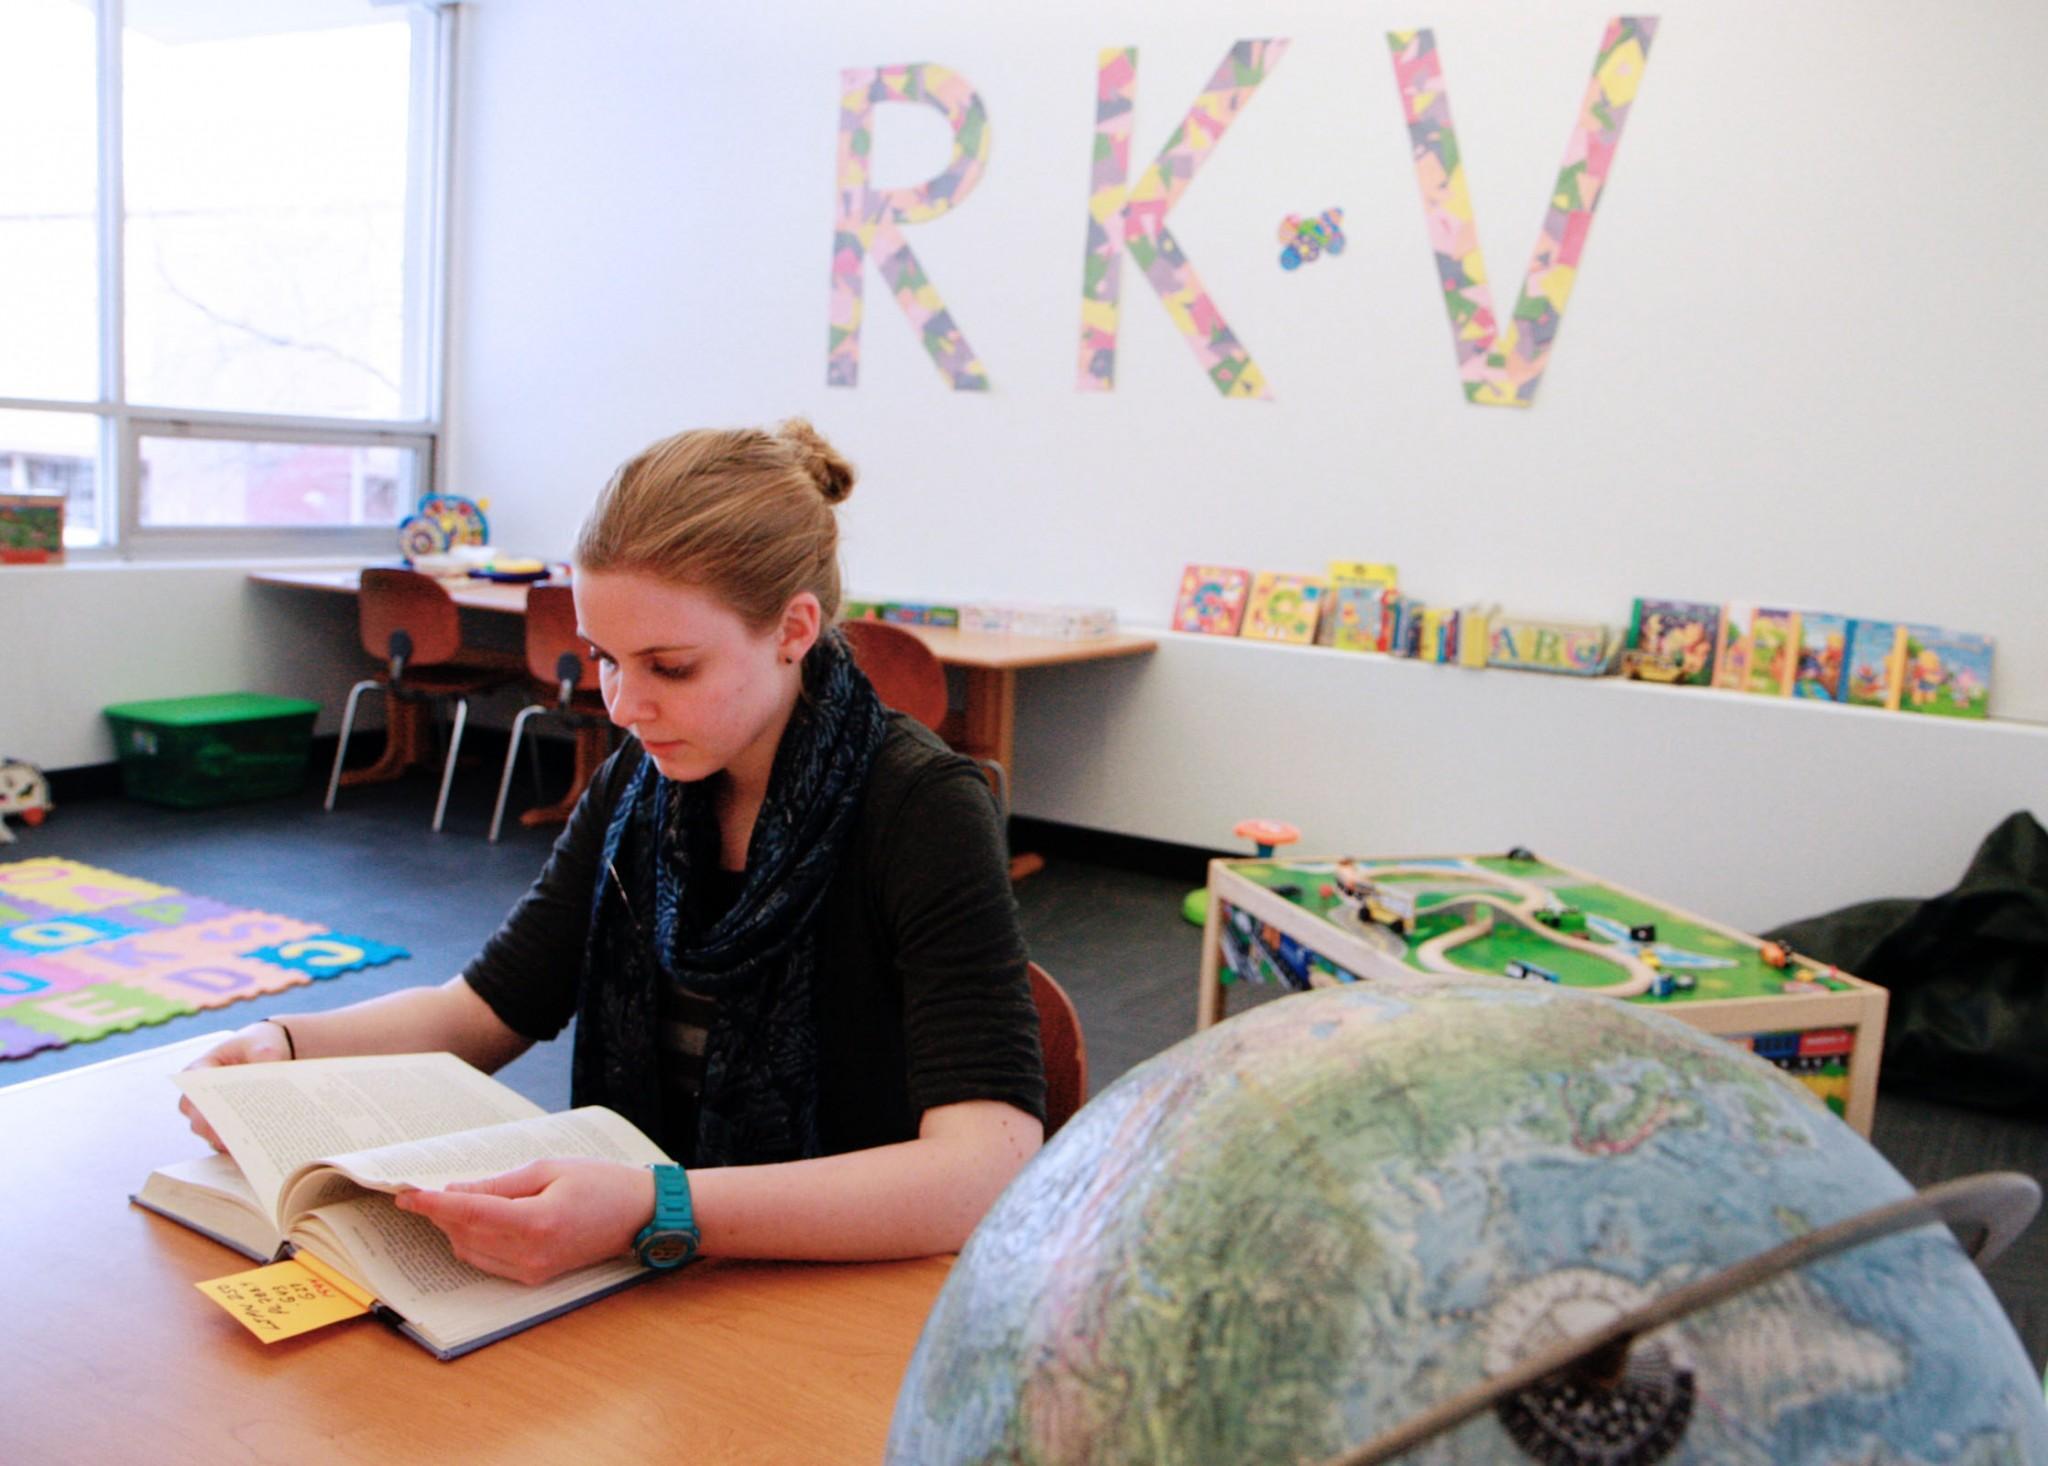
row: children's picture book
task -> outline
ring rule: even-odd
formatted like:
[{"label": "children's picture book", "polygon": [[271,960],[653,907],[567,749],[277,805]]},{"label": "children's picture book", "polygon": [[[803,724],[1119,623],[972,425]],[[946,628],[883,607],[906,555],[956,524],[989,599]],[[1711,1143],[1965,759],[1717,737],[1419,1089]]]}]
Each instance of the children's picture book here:
[{"label": "children's picture book", "polygon": [[1751,645],[1751,635],[1756,608],[1752,603],[1732,602],[1722,606],[1711,685],[1724,690],[1743,690],[1747,687]]},{"label": "children's picture book", "polygon": [[1208,635],[1235,636],[1239,634],[1251,585],[1251,576],[1246,570],[1219,566],[1190,564],[1183,571],[1172,622],[1173,630]]},{"label": "children's picture book", "polygon": [[1327,592],[1327,583],[1315,577],[1260,570],[1253,581],[1241,634],[1247,638],[1306,645],[1314,641],[1320,614]]},{"label": "children's picture book", "polygon": [[1940,716],[1979,719],[1987,717],[1994,645],[1989,637],[1922,625],[1907,625],[1905,629],[1899,708],[1907,711]]},{"label": "children's picture book", "polygon": [[1843,701],[1856,705],[1897,709],[1900,704],[1907,633],[1903,623],[1858,619],[1850,622],[1848,638],[1848,663]]},{"label": "children's picture book", "polygon": [[1751,618],[1746,677],[1742,687],[1746,692],[1789,697],[1794,682],[1800,639],[1801,614],[1796,611],[1771,608],[1757,608]]},{"label": "children's picture book", "polygon": [[[1316,637],[1317,645],[1336,646],[1340,621],[1338,600],[1340,593],[1348,589],[1378,592],[1395,588],[1398,580],[1397,568],[1393,563],[1335,560],[1328,563],[1326,577],[1329,589]],[[1353,640],[1342,649],[1369,650],[1375,648],[1358,645],[1354,634]],[[1354,596],[1354,606],[1359,604]]]},{"label": "children's picture book", "polygon": [[957,628],[960,621],[960,612],[957,606],[911,601],[891,601],[880,606],[878,619],[894,624]]},{"label": "children's picture book", "polygon": [[1583,676],[1601,676],[1611,671],[1619,645],[1614,630],[1606,625],[1515,616],[1495,617],[1491,625],[1486,661],[1489,666]]},{"label": "children's picture book", "polygon": [[1323,621],[1331,628],[1331,645],[1345,651],[1385,651],[1391,634],[1392,607],[1399,594],[1391,587],[1344,584],[1335,587]]},{"label": "children's picture book", "polygon": [[1624,677],[1674,684],[1704,686],[1713,681],[1722,608],[1713,604],[1658,599],[1638,598],[1633,605],[1622,669]]},{"label": "children's picture book", "polygon": [[1849,620],[1840,614],[1808,611],[1800,614],[1799,648],[1792,693],[1798,698],[1838,701],[1843,699]]},{"label": "children's picture book", "polygon": [[1493,618],[1499,614],[1499,606],[1491,604],[1473,604],[1458,608],[1450,614],[1441,660],[1472,669],[1484,668],[1488,661]]},{"label": "children's picture book", "polygon": [[442,1359],[453,1358],[653,1275],[637,1259],[624,1254],[531,1287],[489,1274],[455,1258],[445,1234],[423,1217],[396,1208],[394,1194],[498,1174],[531,1161],[581,1155],[642,1165],[670,1159],[624,1118],[597,1106],[552,1115],[449,1053],[317,1059],[183,1071],[174,1078],[228,1149],[153,1170],[132,1201],[264,1263],[302,1251],[374,1297],[378,1313]]}]

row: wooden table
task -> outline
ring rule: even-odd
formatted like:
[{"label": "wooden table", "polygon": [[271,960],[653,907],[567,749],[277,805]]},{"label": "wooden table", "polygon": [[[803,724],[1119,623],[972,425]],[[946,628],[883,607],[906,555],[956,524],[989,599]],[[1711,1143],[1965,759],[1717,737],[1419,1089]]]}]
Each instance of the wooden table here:
[{"label": "wooden table", "polygon": [[11,1319],[0,1336],[0,1459],[43,1466],[146,1460],[157,1463],[482,1462],[636,1461],[751,1462],[879,1461],[897,1388],[950,1258],[881,1264],[706,1263],[617,1294],[446,1364],[367,1317],[272,1346],[259,1343],[191,1285],[253,1266],[240,1255],[126,1201],[154,1166],[198,1153],[167,1076],[218,1039],[208,1035],[0,1090],[0,1266]]},{"label": "wooden table", "polygon": [[[940,732],[954,747],[972,757],[995,759],[1014,773],[1016,674],[1021,670],[1148,654],[1157,647],[1154,638],[1126,633],[1087,641],[975,632],[924,626],[908,626],[947,666],[961,669],[964,675],[963,703]],[[523,616],[527,587],[466,580],[448,582],[456,605],[473,610]],[[327,571],[261,572],[249,576],[255,583],[350,594],[357,593],[358,571],[344,569]]]}]

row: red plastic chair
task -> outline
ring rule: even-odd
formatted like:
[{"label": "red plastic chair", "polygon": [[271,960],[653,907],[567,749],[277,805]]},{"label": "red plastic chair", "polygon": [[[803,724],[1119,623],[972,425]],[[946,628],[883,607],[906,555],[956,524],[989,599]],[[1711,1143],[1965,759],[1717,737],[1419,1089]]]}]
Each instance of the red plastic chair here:
[{"label": "red plastic chair", "polygon": [[[859,620],[841,623],[839,627],[862,671],[866,674],[885,705],[906,713],[936,733],[948,715],[948,693],[944,666],[926,644],[913,633],[886,622]],[[1000,763],[994,759],[982,759],[978,762],[994,787],[1000,813],[1006,820],[1009,812],[1008,774]]]},{"label": "red plastic chair", "polygon": [[[438,580],[411,570],[368,568],[361,572],[359,592],[359,634],[365,651],[382,664],[374,675],[355,684],[349,692],[324,807],[332,812],[339,786],[394,779],[421,759],[420,714],[440,700],[453,699],[456,708],[431,829],[440,832],[466,719],[468,696],[516,681],[516,665],[502,653],[462,645],[458,608]],[[376,765],[344,775],[343,764],[360,695],[374,689],[387,694],[387,743]]]},{"label": "red plastic chair", "polygon": [[575,730],[575,758],[569,791],[558,803],[525,811],[519,820],[528,827],[565,822],[610,748],[612,726],[599,688],[597,664],[577,630],[573,593],[568,586],[536,585],[529,588],[525,613],[525,657],[528,674],[540,690],[552,695],[552,702],[531,704],[516,714],[489,834],[490,842],[497,842],[525,724],[537,715],[558,714]]},{"label": "red plastic chair", "polygon": [[863,620],[846,622],[839,627],[857,662],[886,706],[901,710],[936,733],[948,712],[948,698],[945,671],[937,656],[915,634],[885,622]]},{"label": "red plastic chair", "polygon": [[1048,1141],[1088,1099],[1086,1046],[1077,1011],[1065,991],[1034,961],[1027,968],[1035,1005],[1038,1009],[1047,1088],[1044,1136]]}]

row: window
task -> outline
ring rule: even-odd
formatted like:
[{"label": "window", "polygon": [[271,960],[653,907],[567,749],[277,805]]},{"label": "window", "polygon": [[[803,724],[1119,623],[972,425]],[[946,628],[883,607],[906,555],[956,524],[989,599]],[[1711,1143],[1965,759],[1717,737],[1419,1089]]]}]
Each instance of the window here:
[{"label": "window", "polygon": [[67,547],[129,554],[387,548],[395,525],[430,484],[437,427],[443,177],[452,10],[374,0],[9,0],[0,7],[0,135],[36,138],[36,146],[0,150],[0,490],[65,494]]}]

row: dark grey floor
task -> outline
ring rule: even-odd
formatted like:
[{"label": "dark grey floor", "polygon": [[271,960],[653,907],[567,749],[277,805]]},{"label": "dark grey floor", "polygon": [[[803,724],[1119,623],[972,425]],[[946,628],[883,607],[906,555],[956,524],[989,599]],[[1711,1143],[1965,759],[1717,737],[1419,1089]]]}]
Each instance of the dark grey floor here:
[{"label": "dark grey floor", "polygon": [[[460,774],[445,833],[429,833],[432,783],[419,774],[399,785],[344,791],[336,813],[323,814],[316,795],[211,811],[171,811],[108,797],[70,803],[14,846],[0,847],[0,861],[50,855],[96,864],[224,901],[314,921],[409,948],[412,959],[182,1020],[0,1063],[0,1084],[32,1079],[215,1028],[343,1003],[456,974],[538,869],[553,836],[509,825],[500,846],[484,841],[492,774],[481,768]],[[1192,1031],[1201,934],[1178,915],[1189,879],[1093,862],[1066,854],[1016,888],[1032,954],[1067,987],[1083,1020],[1093,1092]],[[2048,1181],[2048,1121],[2004,1118],[1886,1093],[1879,1102],[1874,1138],[1880,1150],[1916,1185],[1988,1169],[2017,1170]],[[2048,1361],[2048,1222],[2038,1220],[1988,1273],[2015,1324],[2037,1371]],[[531,1050],[501,1076],[545,1107],[567,1104],[567,1045],[558,1043]],[[1257,990],[1239,989],[1234,1011],[1262,998]]]}]

